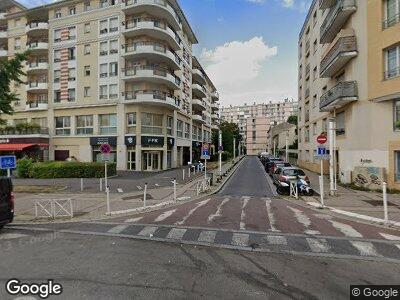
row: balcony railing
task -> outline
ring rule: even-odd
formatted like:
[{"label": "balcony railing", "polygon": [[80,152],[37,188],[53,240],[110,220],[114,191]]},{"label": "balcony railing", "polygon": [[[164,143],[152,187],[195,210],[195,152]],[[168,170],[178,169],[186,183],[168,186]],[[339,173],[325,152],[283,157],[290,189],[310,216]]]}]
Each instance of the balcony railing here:
[{"label": "balcony railing", "polygon": [[384,30],[395,25],[396,24],[400,22],[400,14],[399,14],[394,15],[394,16],[387,19],[382,22],[382,29]]},{"label": "balcony railing", "polygon": [[320,111],[329,111],[335,108],[339,108],[345,105],[350,102],[358,100],[358,89],[356,81],[352,81],[348,82],[341,82],[321,96],[320,101]]},{"label": "balcony railing", "polygon": [[141,47],[152,47],[153,52],[157,52],[165,54],[171,57],[176,63],[176,64],[181,65],[182,60],[180,58],[176,52],[167,46],[161,43],[148,41],[144,42],[136,42],[123,45],[123,49],[125,49],[125,54],[134,53],[139,50],[140,50]]},{"label": "balcony railing", "polygon": [[387,80],[397,77],[399,77],[400,75],[400,67],[396,68],[393,69],[389,70],[388,70],[384,72],[384,79]]},{"label": "balcony railing", "polygon": [[336,5],[330,9],[321,27],[320,32],[320,43],[328,43],[332,41],[340,30],[351,14],[357,10],[356,1],[354,0],[337,0]]},{"label": "balcony railing", "polygon": [[175,84],[180,86],[181,82],[180,78],[177,76],[172,72],[167,69],[158,67],[150,66],[136,66],[134,67],[130,67],[122,69],[123,74],[127,77],[132,76],[136,76],[138,75],[138,71],[152,71],[153,75],[163,77],[168,77],[168,75],[173,77],[175,81]]},{"label": "balcony railing", "polygon": [[126,100],[128,101],[133,100],[140,100],[141,96],[149,96],[154,100],[158,100],[167,101],[168,98],[172,99],[175,101],[175,105],[179,107],[181,102],[181,100],[177,97],[171,94],[160,91],[127,91],[124,93],[125,99]]},{"label": "balcony railing", "polygon": [[49,133],[49,129],[46,127],[36,127],[32,126],[31,128],[17,128],[13,126],[6,126],[8,127],[0,128],[0,135],[4,136],[5,135],[26,135],[37,134],[48,135]]},{"label": "balcony railing", "polygon": [[357,55],[357,44],[355,36],[347,36],[345,37],[340,37],[336,42],[332,48],[328,51],[321,61],[320,69],[320,73],[321,77],[330,76],[340,69],[345,66],[345,65],[349,60]]}]

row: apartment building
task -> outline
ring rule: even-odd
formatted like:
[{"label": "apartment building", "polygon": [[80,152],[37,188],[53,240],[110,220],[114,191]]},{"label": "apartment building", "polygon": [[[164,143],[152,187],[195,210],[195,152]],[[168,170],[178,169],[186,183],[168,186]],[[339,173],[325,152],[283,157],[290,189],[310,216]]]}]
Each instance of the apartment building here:
[{"label": "apartment building", "polygon": [[247,119],[246,126],[246,138],[245,142],[246,147],[247,155],[257,155],[261,152],[265,152],[267,148],[267,133],[271,125],[271,122],[269,118],[262,116],[257,116],[255,117],[251,117]]},{"label": "apartment building", "polygon": [[30,56],[26,66],[26,85],[16,85],[13,90],[20,95],[20,102],[14,103],[15,115],[4,116],[8,122],[7,127],[0,128],[1,138],[0,151],[14,151],[19,156],[32,153],[45,160],[64,160],[72,156],[80,161],[101,161],[100,144],[107,143],[112,146],[111,160],[116,162],[118,170],[151,171],[164,170],[182,165],[200,158],[201,143],[210,143],[212,129],[218,129],[218,106],[219,97],[215,87],[196,58],[192,55],[192,45],[198,43],[197,39],[177,1],[173,0],[82,0],[60,1],[28,10],[12,0],[4,0],[6,7],[0,7],[7,24],[7,38],[2,40],[8,52],[6,57],[11,58],[19,51],[30,50]]},{"label": "apartment building", "polygon": [[[251,147],[246,150],[254,148],[255,149],[266,144],[266,132],[271,124],[278,124],[286,121],[290,115],[297,115],[297,102],[286,98],[285,100],[276,102],[269,101],[268,103],[264,103],[258,104],[254,103],[251,105],[246,104],[239,106],[229,106],[220,108],[221,120],[227,122],[231,122],[237,124],[244,141]],[[249,128],[248,127],[253,127],[253,122],[257,127],[257,122],[261,132],[255,135],[260,137],[258,142],[253,143],[253,135],[252,137],[253,128]],[[265,132],[265,122],[267,124],[267,128]],[[248,131],[252,133],[248,137]],[[257,119],[259,121],[253,121],[253,119]],[[265,149],[259,151],[265,151]]]},{"label": "apartment building", "polygon": [[286,149],[286,142],[289,147],[295,144],[298,138],[297,135],[297,126],[287,122],[285,122],[274,126],[271,126],[267,133],[267,152],[273,154],[275,148],[275,153],[277,156],[279,152]]},{"label": "apartment building", "polygon": [[374,1],[354,0],[319,0],[312,3],[299,37],[299,163],[302,167],[315,171],[319,171],[319,162],[314,157],[317,146],[316,138],[319,134],[328,132],[328,123],[330,119],[334,120],[336,129],[332,132],[334,143],[334,164],[339,180],[346,183],[351,182],[374,188],[380,187],[383,180],[388,180],[390,188],[400,188],[399,175],[400,160],[399,147],[399,106],[398,101],[400,97],[400,26],[399,19],[400,5],[398,0],[378,0]]}]

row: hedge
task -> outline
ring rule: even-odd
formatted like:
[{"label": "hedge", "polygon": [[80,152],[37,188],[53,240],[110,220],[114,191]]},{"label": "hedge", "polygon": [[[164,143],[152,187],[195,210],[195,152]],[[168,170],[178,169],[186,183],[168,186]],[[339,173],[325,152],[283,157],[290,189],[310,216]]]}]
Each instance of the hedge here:
[{"label": "hedge", "polygon": [[32,165],[34,162],[35,161],[31,158],[25,157],[17,161],[17,171],[18,177],[23,178],[28,178],[29,176],[29,170]]},{"label": "hedge", "polygon": [[[69,162],[53,161],[55,162],[37,162],[30,165],[29,170],[29,177],[32,178],[42,179],[63,178],[99,178],[104,177],[104,164],[102,163]],[[112,176],[116,174],[116,164],[111,162],[108,166],[108,176]]]}]

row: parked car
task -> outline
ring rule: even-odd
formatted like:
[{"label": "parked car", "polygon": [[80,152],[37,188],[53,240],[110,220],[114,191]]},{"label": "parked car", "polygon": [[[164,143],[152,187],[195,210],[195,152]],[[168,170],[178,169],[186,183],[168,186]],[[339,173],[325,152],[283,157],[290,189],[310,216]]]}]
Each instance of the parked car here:
[{"label": "parked car", "polygon": [[274,157],[270,156],[272,157],[270,157],[263,163],[264,165],[265,170],[269,175],[269,171],[272,166],[275,162],[283,162],[280,158]]},{"label": "parked car", "polygon": [[284,168],[291,167],[293,166],[289,163],[281,161],[277,161],[273,163],[269,169],[269,174],[272,178],[273,176],[273,175],[278,168]]},{"label": "parked car", "polygon": [[275,185],[279,186],[282,182],[287,183],[288,183],[292,180],[296,180],[298,176],[309,184],[310,184],[309,178],[308,177],[302,169],[295,167],[281,167],[277,169],[276,170],[273,175],[273,181]]},{"label": "parked car", "polygon": [[11,178],[4,177],[0,177],[0,229],[4,227],[4,225],[5,225],[12,222],[13,221],[14,213],[14,199],[13,188]]}]

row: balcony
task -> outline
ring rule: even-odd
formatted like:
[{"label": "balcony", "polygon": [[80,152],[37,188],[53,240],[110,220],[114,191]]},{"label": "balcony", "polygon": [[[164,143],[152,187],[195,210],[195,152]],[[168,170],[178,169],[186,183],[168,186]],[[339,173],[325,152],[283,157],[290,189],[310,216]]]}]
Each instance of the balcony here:
[{"label": "balcony", "polygon": [[358,100],[358,89],[356,81],[352,81],[348,82],[341,82],[320,97],[320,111],[325,112],[329,112],[335,109],[341,108],[349,103],[353,102]]},{"label": "balcony", "polygon": [[219,110],[219,105],[218,104],[213,102],[212,104],[211,102],[211,108],[214,110]]},{"label": "balcony", "polygon": [[37,52],[47,52],[49,48],[49,45],[47,41],[39,41],[37,42],[33,42],[27,43],[27,49],[31,51],[32,53]]},{"label": "balcony", "polygon": [[337,0],[336,5],[330,9],[321,27],[320,32],[320,43],[324,44],[327,43],[331,43],[342,28],[345,23],[349,18],[357,9],[355,0]]},{"label": "balcony", "polygon": [[159,68],[151,66],[137,66],[139,67],[134,67],[122,69],[122,79],[126,82],[137,82],[146,81],[155,83],[160,84],[164,84],[172,89],[180,89],[181,81],[178,77],[167,69]]},{"label": "balcony", "polygon": [[49,64],[46,62],[31,62],[27,63],[27,72],[34,73],[36,73],[42,71],[47,71],[49,68]]},{"label": "balcony", "polygon": [[343,36],[337,38],[336,42],[334,42],[332,46],[326,53],[322,58],[320,66],[320,77],[322,78],[331,77],[344,67],[350,60],[358,55],[356,36]]},{"label": "balcony", "polygon": [[193,81],[195,81],[199,83],[204,85],[205,83],[206,85],[206,81],[202,71],[198,69],[194,68],[193,71],[192,75],[193,77]]},{"label": "balcony", "polygon": [[206,89],[202,86],[198,84],[192,84],[192,90],[193,96],[195,96],[199,98],[206,98]]},{"label": "balcony", "polygon": [[162,40],[166,42],[174,51],[181,50],[181,40],[177,33],[171,28],[160,21],[152,19],[144,18],[139,21],[135,20],[128,20],[125,22],[125,26],[122,32],[125,36],[125,38],[131,38],[146,35],[153,39],[158,40]]},{"label": "balcony", "polygon": [[179,70],[181,68],[182,62],[180,58],[175,52],[165,45],[155,42],[134,42],[136,43],[127,44],[123,46],[123,55],[125,59],[129,59],[133,58],[138,60],[143,59],[147,59],[158,62],[166,64],[171,67],[175,70]]},{"label": "balcony", "polygon": [[0,136],[12,136],[31,135],[43,135],[48,136],[49,134],[49,129],[46,127],[42,127],[28,124],[31,126],[26,126],[26,128],[20,128],[20,126],[10,126],[0,127]]},{"label": "balcony", "polygon": [[0,49],[0,58],[3,58],[8,56],[8,50]]},{"label": "balcony", "polygon": [[219,125],[215,124],[212,124],[211,127],[213,130],[219,130]]},{"label": "balcony", "polygon": [[218,119],[219,118],[218,114],[214,113],[212,113],[211,116],[212,119]]},{"label": "balcony", "polygon": [[34,101],[26,104],[25,110],[28,111],[42,110],[46,110],[48,109],[48,105],[49,104],[38,101]]},{"label": "balcony", "polygon": [[206,119],[205,116],[197,114],[192,114],[192,120],[195,122],[203,123],[204,124],[206,123]]},{"label": "balcony", "polygon": [[319,8],[322,10],[327,9],[333,6],[337,0],[319,0]]},{"label": "balcony", "polygon": [[214,91],[216,92],[211,93],[211,96],[214,101],[218,101],[219,100],[219,96],[218,92]]},{"label": "balcony", "polygon": [[307,99],[309,97],[310,93],[310,89],[308,88],[306,88],[305,93],[305,99]]},{"label": "balcony", "polygon": [[36,34],[40,35],[45,33],[47,32],[49,28],[49,24],[46,22],[33,22],[26,25],[25,30],[26,34]]},{"label": "balcony", "polygon": [[182,24],[181,20],[179,16],[175,10],[169,2],[165,0],[126,0],[122,5],[122,10],[127,14],[135,13],[140,15],[146,13],[157,16],[168,21],[176,30],[182,30]]},{"label": "balcony", "polygon": [[203,111],[206,110],[206,105],[205,101],[198,99],[193,99],[192,102],[192,106],[193,110],[199,111]]},{"label": "balcony", "polygon": [[27,92],[36,93],[43,93],[47,91],[48,89],[48,83],[46,82],[29,82],[26,85]]},{"label": "balcony", "polygon": [[180,99],[174,96],[164,92],[158,91],[126,91],[124,97],[125,95],[125,101],[131,103],[129,102],[141,103],[139,104],[158,106],[162,106],[170,108],[176,110],[180,108],[181,104]]},{"label": "balcony", "polygon": [[305,77],[307,81],[309,79],[310,71],[310,64],[307,64],[306,68],[305,69]]},{"label": "balcony", "polygon": [[0,29],[0,40],[2,39],[6,39],[8,38],[7,29],[1,28]]}]

